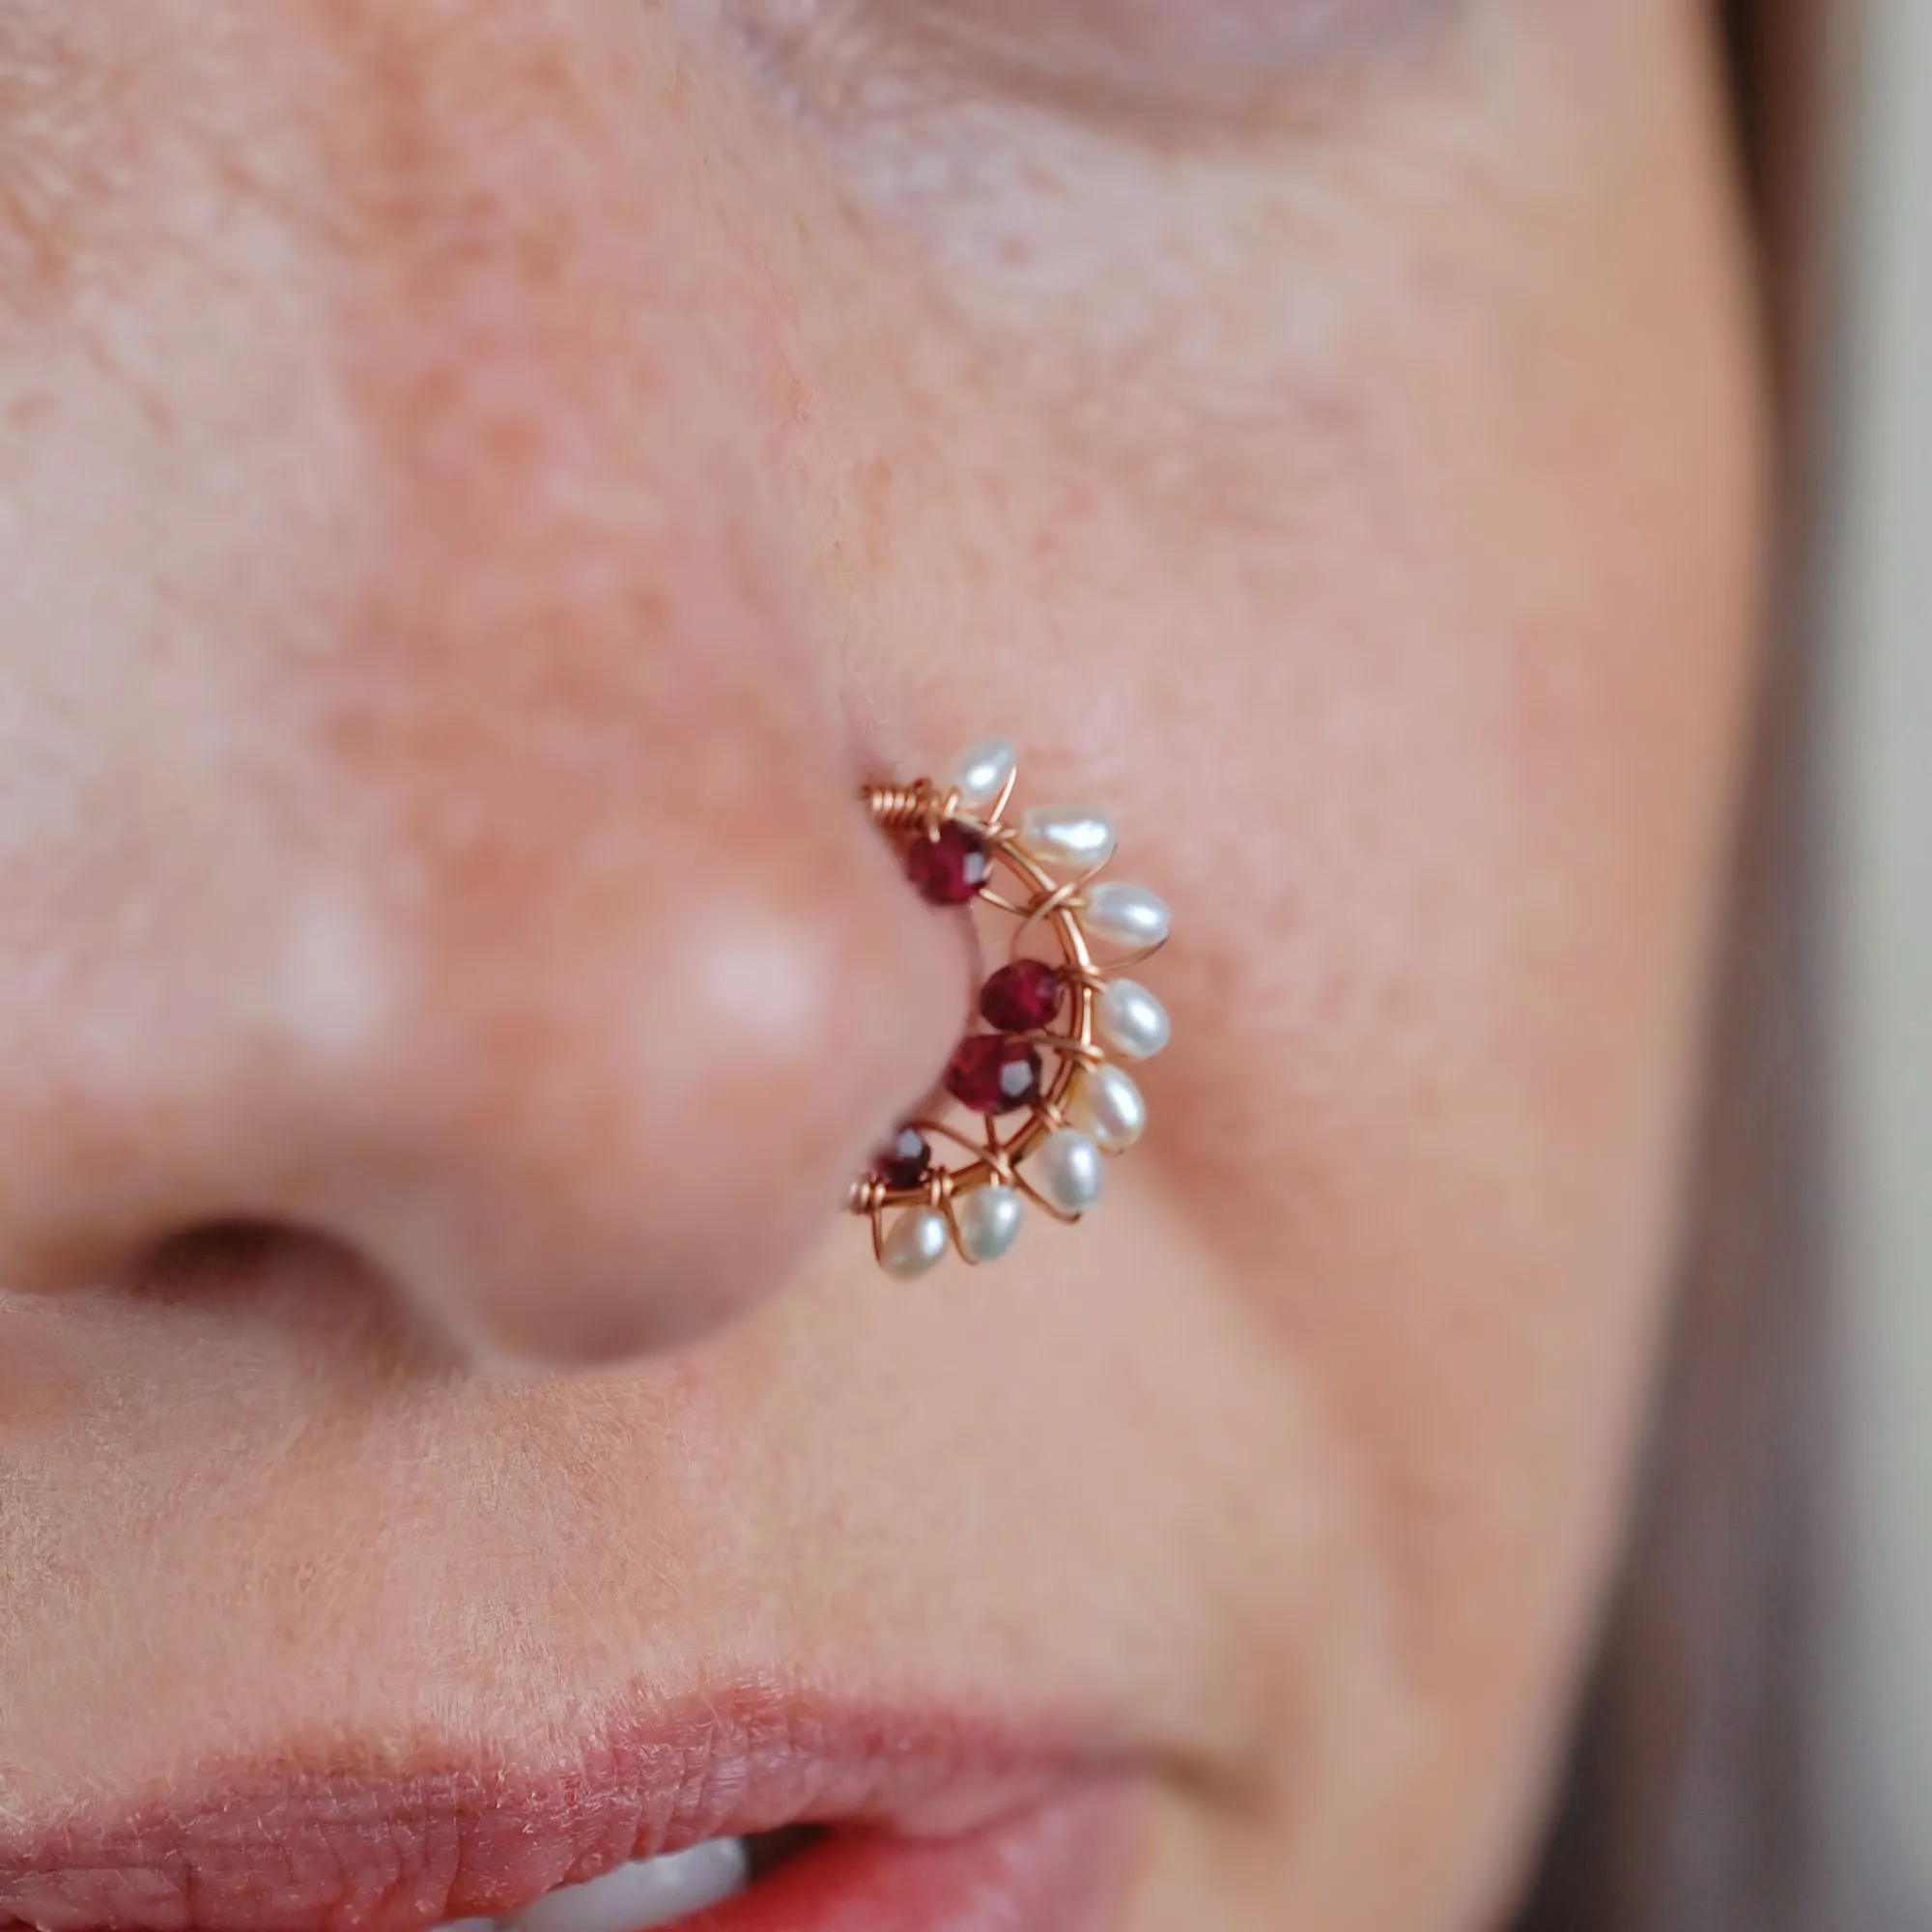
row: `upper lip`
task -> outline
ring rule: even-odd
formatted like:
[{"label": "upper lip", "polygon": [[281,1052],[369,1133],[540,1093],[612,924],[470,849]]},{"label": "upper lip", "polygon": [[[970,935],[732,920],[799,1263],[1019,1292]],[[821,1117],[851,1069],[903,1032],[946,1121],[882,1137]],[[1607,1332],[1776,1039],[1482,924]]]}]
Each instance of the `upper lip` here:
[{"label": "upper lip", "polygon": [[1099,1767],[1044,1739],[1024,1739],[952,1712],[870,1708],[744,1686],[604,1728],[538,1758],[511,1744],[394,1753],[334,1749],[225,1767],[202,1776],[193,1792],[108,1815],[79,1810],[26,1830],[0,1832],[0,1927],[23,1922],[60,1932],[113,1926],[120,1932],[311,1932],[312,1928],[414,1932],[461,1918],[506,1916],[556,1887],[704,1840],[813,1822],[853,1821],[914,1836],[969,1832]]}]

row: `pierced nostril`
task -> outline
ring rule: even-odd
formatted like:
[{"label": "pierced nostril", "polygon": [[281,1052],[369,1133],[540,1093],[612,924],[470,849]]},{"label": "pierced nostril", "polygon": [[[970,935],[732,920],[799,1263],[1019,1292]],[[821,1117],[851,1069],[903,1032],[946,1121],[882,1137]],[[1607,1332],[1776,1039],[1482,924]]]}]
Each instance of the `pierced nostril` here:
[{"label": "pierced nostril", "polygon": [[448,1370],[461,1360],[435,1325],[425,1322],[384,1273],[345,1242],[326,1233],[291,1223],[240,1218],[203,1222],[167,1235],[139,1256],[127,1271],[126,1292],[134,1302],[208,1315],[228,1328],[256,1323],[318,1344],[318,1353],[337,1354],[352,1347],[359,1360],[383,1359],[422,1371]]},{"label": "pierced nostril", "polygon": [[128,1290],[139,1298],[161,1303],[223,1304],[255,1298],[266,1283],[327,1273],[335,1283],[365,1282],[371,1298],[381,1297],[377,1276],[349,1248],[331,1236],[271,1220],[237,1218],[197,1223],[163,1236],[136,1257],[128,1271]]},{"label": "pierced nostril", "polygon": [[[246,940],[210,956],[209,921],[187,900],[143,957],[22,1042],[22,1076],[0,1101],[0,1137],[27,1153],[24,1182],[0,1202],[0,1281],[55,1292],[118,1287],[158,1304],[383,1328],[454,1361],[537,1373],[682,1350],[782,1290],[838,1227],[839,1201],[873,1139],[943,1065],[965,1021],[973,922],[924,906],[843,784],[800,779],[801,809],[777,834],[746,842],[737,818],[714,810],[660,842],[619,841],[618,864],[580,832],[591,809],[551,799],[560,838],[477,872],[426,848],[406,894],[372,869],[360,919],[321,915],[305,879],[245,875]],[[109,1015],[114,1052],[75,1060],[99,1011]],[[332,1304],[312,1318],[295,1304],[299,1292]]]},{"label": "pierced nostril", "polygon": [[200,1223],[161,1236],[135,1260],[128,1274],[131,1292],[161,1302],[226,1298],[246,1289],[295,1237],[290,1231],[271,1223],[240,1219]]}]

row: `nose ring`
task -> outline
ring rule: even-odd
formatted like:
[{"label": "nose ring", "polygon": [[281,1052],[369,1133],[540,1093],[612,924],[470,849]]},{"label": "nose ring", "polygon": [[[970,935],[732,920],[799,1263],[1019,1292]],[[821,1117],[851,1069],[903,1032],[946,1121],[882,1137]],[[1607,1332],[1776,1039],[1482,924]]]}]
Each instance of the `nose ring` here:
[{"label": "nose ring", "polygon": [[1103,812],[1085,806],[1031,808],[1009,819],[1018,766],[1012,744],[997,737],[973,746],[957,760],[949,783],[869,784],[860,794],[879,829],[895,841],[911,884],[934,906],[982,909],[1013,920],[1005,961],[980,985],[976,1006],[985,1029],[968,1034],[954,1050],[930,1111],[903,1121],[849,1192],[849,1208],[869,1219],[875,1259],[888,1275],[904,1280],[926,1274],[952,1251],[975,1265],[1006,1254],[1020,1234],[1030,1203],[1062,1222],[1076,1222],[1101,1201],[1107,1160],[1136,1144],[1148,1122],[1141,1090],[1121,1062],[1147,1060],[1168,1044],[1171,1022],[1158,998],[1122,973],[1154,953],[1169,938],[1170,909],[1146,887],[1097,877],[1115,854],[1115,831]]}]

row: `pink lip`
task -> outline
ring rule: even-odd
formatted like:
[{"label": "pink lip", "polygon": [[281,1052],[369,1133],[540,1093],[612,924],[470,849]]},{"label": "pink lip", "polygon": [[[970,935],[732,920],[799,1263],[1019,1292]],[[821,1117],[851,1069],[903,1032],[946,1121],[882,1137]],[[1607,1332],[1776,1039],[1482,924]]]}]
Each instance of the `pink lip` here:
[{"label": "pink lip", "polygon": [[0,1837],[0,1928],[25,1924],[52,1932],[416,1932],[466,1917],[505,1917],[559,1886],[706,1839],[810,1823],[831,1827],[824,1840],[734,1901],[690,1921],[694,1932],[974,1932],[983,1924],[1024,1932],[1098,1932],[1122,1840],[1122,1786],[1113,1767],[948,1718],[823,1706],[753,1690],[703,1700],[649,1724],[617,1730],[541,1771],[427,1757],[394,1773],[353,1761],[240,1769],[206,1785],[191,1804],[157,1802],[115,1822],[71,1815],[25,1839]]}]

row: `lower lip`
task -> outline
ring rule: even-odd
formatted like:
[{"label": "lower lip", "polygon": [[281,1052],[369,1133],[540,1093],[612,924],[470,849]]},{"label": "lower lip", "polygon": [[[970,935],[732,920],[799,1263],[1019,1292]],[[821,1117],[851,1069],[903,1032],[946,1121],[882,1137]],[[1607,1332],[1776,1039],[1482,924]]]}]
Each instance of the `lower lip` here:
[{"label": "lower lip", "polygon": [[669,1932],[1107,1932],[1115,1922],[1126,1837],[1122,1793],[1103,1787],[1057,1801],[957,1839],[915,1840],[862,1830],[835,1831],[731,1900],[679,1922]]}]

